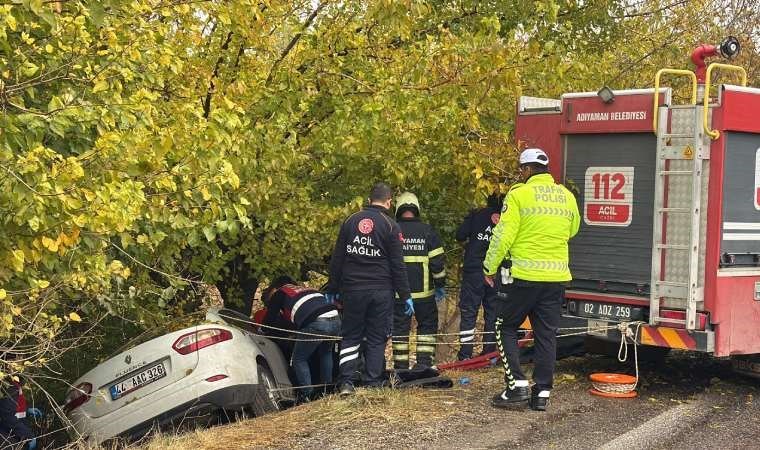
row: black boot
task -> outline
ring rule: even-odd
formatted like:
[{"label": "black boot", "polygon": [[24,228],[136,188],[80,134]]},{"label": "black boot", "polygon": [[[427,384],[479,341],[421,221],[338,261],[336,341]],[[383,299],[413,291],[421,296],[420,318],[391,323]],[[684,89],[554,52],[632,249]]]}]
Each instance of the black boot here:
[{"label": "black boot", "polygon": [[525,402],[531,398],[529,387],[516,387],[512,389],[507,388],[492,398],[492,406],[500,408],[508,408]]},{"label": "black boot", "polygon": [[[540,391],[534,387],[532,391],[529,403],[529,407],[533,410],[538,411],[546,411],[549,401],[549,397],[548,395],[550,391],[546,390]],[[542,397],[540,394],[541,392],[545,393]]]},{"label": "black boot", "polygon": [[355,389],[352,383],[343,383],[339,388],[339,394],[341,397],[345,397],[353,395],[355,393]]}]

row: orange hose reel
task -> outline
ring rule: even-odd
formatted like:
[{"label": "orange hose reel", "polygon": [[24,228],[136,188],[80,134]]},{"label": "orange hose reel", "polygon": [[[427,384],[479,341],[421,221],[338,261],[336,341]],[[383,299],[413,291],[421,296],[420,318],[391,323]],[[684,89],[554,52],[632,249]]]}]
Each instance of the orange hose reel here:
[{"label": "orange hose reel", "polygon": [[607,373],[594,373],[589,376],[592,383],[593,388],[589,390],[590,394],[608,398],[634,398],[638,396],[635,390],[637,382],[637,378],[633,376],[625,374]]}]

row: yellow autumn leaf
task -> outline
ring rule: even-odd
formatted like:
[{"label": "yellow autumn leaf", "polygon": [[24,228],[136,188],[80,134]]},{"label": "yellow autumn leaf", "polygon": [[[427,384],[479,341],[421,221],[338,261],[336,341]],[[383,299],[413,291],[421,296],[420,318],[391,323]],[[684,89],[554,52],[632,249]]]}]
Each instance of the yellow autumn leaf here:
[{"label": "yellow autumn leaf", "polygon": [[10,308],[11,314],[14,316],[20,316],[22,312],[21,308],[16,306],[14,306]]},{"label": "yellow autumn leaf", "polygon": [[45,289],[45,288],[49,287],[50,284],[49,281],[45,280],[38,280],[37,282],[37,286],[41,289]]},{"label": "yellow autumn leaf", "polygon": [[11,265],[13,266],[14,270],[18,272],[22,272],[24,268],[24,264],[25,260],[24,252],[21,250],[13,250],[11,253]]},{"label": "yellow autumn leaf", "polygon": [[108,90],[109,86],[107,81],[103,80],[97,80],[94,84],[94,86],[92,92],[94,94],[99,92]]},{"label": "yellow autumn leaf", "polygon": [[69,319],[74,322],[81,322],[81,317],[75,312],[71,312],[69,315]]},{"label": "yellow autumn leaf", "polygon": [[45,236],[46,237],[42,237],[42,243],[44,247],[52,252],[57,252],[59,244],[58,241]]},{"label": "yellow autumn leaf", "polygon": [[0,300],[4,300],[7,296],[5,289],[0,289]]}]

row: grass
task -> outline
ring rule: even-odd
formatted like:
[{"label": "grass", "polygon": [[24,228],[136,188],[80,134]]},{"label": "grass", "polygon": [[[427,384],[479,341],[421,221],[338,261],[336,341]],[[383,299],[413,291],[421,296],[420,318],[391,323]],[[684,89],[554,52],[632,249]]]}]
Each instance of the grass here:
[{"label": "grass", "polygon": [[400,390],[388,389],[358,389],[354,396],[343,398],[333,395],[321,400],[258,418],[243,420],[233,424],[196,431],[182,435],[158,435],[138,449],[143,450],[183,449],[191,450],[228,450],[233,442],[235,448],[300,448],[298,440],[314,433],[323,433],[327,430],[353,429],[358,431],[364,427],[375,427],[379,424],[392,426],[396,425],[421,423],[446,418],[455,412],[456,397],[453,390],[435,390],[413,389]]}]

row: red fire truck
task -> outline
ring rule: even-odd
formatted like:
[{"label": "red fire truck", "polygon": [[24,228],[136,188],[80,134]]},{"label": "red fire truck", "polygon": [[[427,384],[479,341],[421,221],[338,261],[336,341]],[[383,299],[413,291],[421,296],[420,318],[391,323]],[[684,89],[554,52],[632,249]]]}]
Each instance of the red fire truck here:
[{"label": "red fire truck", "polygon": [[[716,356],[760,355],[760,89],[746,87],[746,73],[742,67],[717,63],[705,66],[705,57],[733,57],[740,47],[733,37],[718,45],[702,45],[691,54],[697,70],[662,69],[655,77],[654,88],[565,94],[558,100],[523,96],[518,103],[515,138],[524,145],[540,147],[550,155],[552,174],[577,194],[579,209],[583,215],[580,232],[570,243],[571,268],[574,279],[567,291],[565,315],[587,319],[590,332],[620,322],[644,322],[636,337],[638,344],[708,352]],[[672,89],[660,84],[680,76],[690,84],[690,96],[685,102],[674,102]],[[620,341],[620,330],[596,331],[600,338]],[[737,358],[739,369],[760,369],[750,358]],[[718,72],[724,80],[738,80],[738,84],[715,84]]]}]

